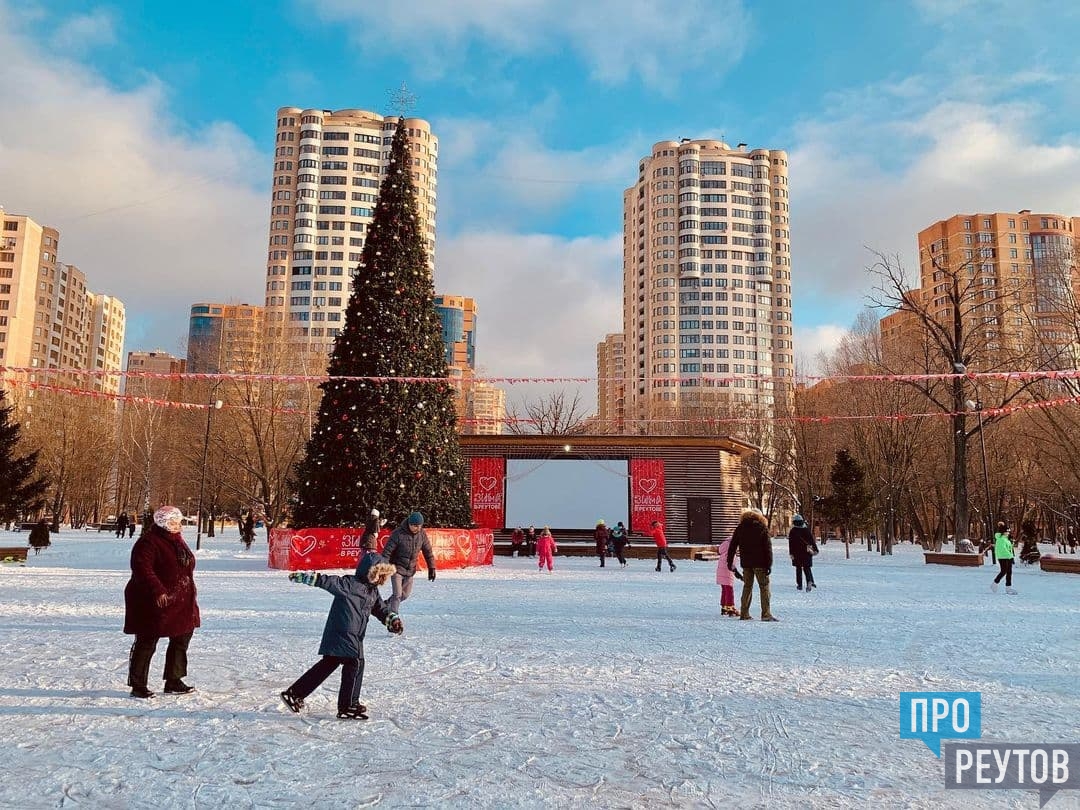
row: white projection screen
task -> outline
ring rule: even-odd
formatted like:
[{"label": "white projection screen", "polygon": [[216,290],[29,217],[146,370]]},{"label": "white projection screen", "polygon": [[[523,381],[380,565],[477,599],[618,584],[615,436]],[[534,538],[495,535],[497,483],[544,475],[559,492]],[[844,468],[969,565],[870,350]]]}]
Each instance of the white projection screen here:
[{"label": "white projection screen", "polygon": [[601,518],[611,527],[620,520],[628,526],[629,494],[628,462],[622,459],[586,460],[506,459],[506,523],[508,527],[548,526],[553,529],[592,529]]}]

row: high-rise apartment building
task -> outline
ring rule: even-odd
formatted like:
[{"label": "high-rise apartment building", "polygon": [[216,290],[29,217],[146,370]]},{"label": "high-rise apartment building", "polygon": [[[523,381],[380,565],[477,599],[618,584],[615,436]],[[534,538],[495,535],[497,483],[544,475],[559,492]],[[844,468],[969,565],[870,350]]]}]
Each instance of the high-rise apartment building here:
[{"label": "high-rise apartment building", "polygon": [[[462,296],[439,294],[434,297],[435,309],[441,325],[441,334],[448,370],[448,376],[454,386],[456,411],[459,420],[469,420],[472,400],[470,392],[474,385],[476,351],[475,340],[477,309],[474,299]],[[463,423],[464,432],[470,432],[468,422]],[[486,403],[485,394],[480,396]]]},{"label": "high-rise apartment building", "polygon": [[[87,351],[87,368],[100,372],[109,371],[119,372],[123,365],[123,347],[126,324],[125,307],[119,299],[102,294],[89,293],[88,297],[90,313],[90,339]],[[98,375],[92,378],[98,389],[108,393],[118,393],[120,389],[121,377],[117,374]]]},{"label": "high-rise apartment building", "polygon": [[476,350],[475,339],[477,311],[474,299],[468,297],[439,294],[434,297],[435,308],[442,327],[442,339],[446,352],[446,360],[451,372],[451,376],[464,376],[475,370]]},{"label": "high-rise apartment building", "polygon": [[27,216],[7,214],[0,208],[0,360],[9,367],[45,367],[49,365],[49,356],[57,298],[59,232],[55,229],[42,226]]},{"label": "high-rise apartment building", "polygon": [[[334,111],[288,107],[278,109],[267,260],[266,321],[268,339],[296,347],[307,372],[322,371],[344,320],[352,274],[358,265],[367,230],[371,224],[381,178],[389,160],[389,149],[398,119],[356,109]],[[432,133],[428,122],[408,117],[406,123],[420,218],[426,236],[429,262],[434,266],[438,140]]]},{"label": "high-rise apartment building", "polygon": [[187,372],[192,373],[254,373],[261,370],[262,350],[264,335],[264,307],[255,305],[214,303],[201,302],[191,306],[187,350]]},{"label": "high-rise apartment building", "polygon": [[[28,216],[7,214],[0,207],[0,363],[10,367],[62,371],[49,376],[50,381],[114,392],[118,386],[118,377],[86,377],[75,372],[88,369],[120,371],[120,353],[124,337],[123,306],[118,300],[96,295],[87,289],[85,275],[75,266],[61,263],[58,259],[60,234],[56,229],[42,226]],[[99,298],[112,301],[109,317],[105,321],[106,352],[99,353],[101,333],[94,305]]]},{"label": "high-rise apartment building", "polygon": [[466,393],[466,405],[465,409],[466,421],[461,432],[467,434],[490,435],[501,435],[504,431],[506,414],[505,401],[505,391],[501,389],[484,382],[476,382],[468,386]]},{"label": "high-rise apartment building", "polygon": [[627,432],[625,402],[626,386],[625,339],[623,333],[614,333],[606,336],[604,341],[597,345],[598,393],[598,409],[593,432],[598,433],[622,434]]},{"label": "high-rise apartment building", "polygon": [[[920,285],[910,293],[930,315],[951,329],[954,301],[959,301],[964,332],[973,336],[970,346],[976,353],[975,366],[992,367],[1023,357],[1024,365],[1058,369],[1077,368],[1080,357],[1075,318],[1079,288],[1074,236],[1080,227],[1080,219],[1059,214],[1033,213],[1027,209],[1014,213],[962,213],[932,224],[918,233]],[[924,328],[913,313],[900,310],[881,319],[882,347],[887,363],[904,366],[906,356],[922,357],[921,349],[910,341],[919,339]]]},{"label": "high-rise apartment building", "polygon": [[[717,140],[687,140],[655,143],[650,155],[640,160],[638,182],[624,192],[624,296],[625,410],[634,432],[656,432],[666,419],[698,414],[720,402],[773,406],[777,382],[794,376],[794,357],[791,312],[791,268],[787,154],[781,150],[733,148]],[[600,400],[617,399],[612,392],[601,392]]]}]

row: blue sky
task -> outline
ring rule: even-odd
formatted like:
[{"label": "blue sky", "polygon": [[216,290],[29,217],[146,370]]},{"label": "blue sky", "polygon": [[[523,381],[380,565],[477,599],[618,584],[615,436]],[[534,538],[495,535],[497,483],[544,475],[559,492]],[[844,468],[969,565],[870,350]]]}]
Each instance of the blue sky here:
[{"label": "blue sky", "polygon": [[6,65],[0,128],[0,204],[62,229],[61,259],[84,268],[93,288],[123,297],[129,307],[129,348],[182,350],[189,303],[208,299],[261,301],[273,128],[277,106],[388,110],[388,92],[406,80],[441,140],[436,288],[475,297],[480,305],[479,362],[491,376],[592,375],[595,342],[621,327],[621,191],[635,179],[637,161],[657,140],[711,136],[790,152],[797,353],[808,361],[853,321],[870,289],[868,247],[899,253],[912,267],[917,229],[959,211],[1038,209],[1080,214],[1077,65],[1078,12],[1068,4],[1043,10],[992,0],[752,3],[735,0],[473,0],[378,3],[355,0],[151,3],[0,0],[0,50]]}]

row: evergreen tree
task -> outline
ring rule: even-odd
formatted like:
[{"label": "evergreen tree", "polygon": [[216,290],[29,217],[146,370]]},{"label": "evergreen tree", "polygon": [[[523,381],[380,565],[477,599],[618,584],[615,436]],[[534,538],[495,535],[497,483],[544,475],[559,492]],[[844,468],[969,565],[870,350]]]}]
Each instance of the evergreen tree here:
[{"label": "evergreen tree", "polygon": [[824,500],[823,507],[829,522],[842,527],[845,543],[849,542],[852,532],[865,526],[870,518],[873,500],[865,485],[865,474],[858,462],[845,448],[837,451],[830,475],[832,493]]},{"label": "evergreen tree", "polygon": [[[447,381],[341,380],[331,379],[321,385],[323,393],[318,419],[294,478],[297,497],[292,519],[293,526],[362,526],[372,506],[392,521],[416,510],[423,512],[428,525],[469,526],[471,519],[467,477],[458,446],[454,393]],[[395,131],[388,165],[352,287],[343,330],[335,343],[328,369],[330,377],[449,378],[425,244],[426,232],[419,217],[403,118]]]},{"label": "evergreen tree", "polygon": [[45,503],[46,481],[35,474],[38,452],[16,456],[21,428],[12,418],[13,409],[5,404],[5,391],[0,387],[0,521],[7,522],[16,520],[19,516],[39,509]]}]

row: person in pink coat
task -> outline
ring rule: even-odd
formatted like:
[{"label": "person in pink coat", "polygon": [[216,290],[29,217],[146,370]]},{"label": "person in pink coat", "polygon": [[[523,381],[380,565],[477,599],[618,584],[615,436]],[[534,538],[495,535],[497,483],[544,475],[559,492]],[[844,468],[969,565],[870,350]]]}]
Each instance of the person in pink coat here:
[{"label": "person in pink coat", "polygon": [[545,562],[550,573],[553,569],[553,557],[558,549],[549,528],[545,526],[536,541],[536,550],[538,558],[538,570],[543,570]]},{"label": "person in pink coat", "polygon": [[716,583],[721,587],[720,603],[722,616],[738,617],[739,612],[734,603],[734,582],[736,578],[743,579],[742,574],[736,570],[729,569],[727,563],[727,556],[731,541],[730,537],[719,544],[717,551],[719,555],[716,576]]}]

